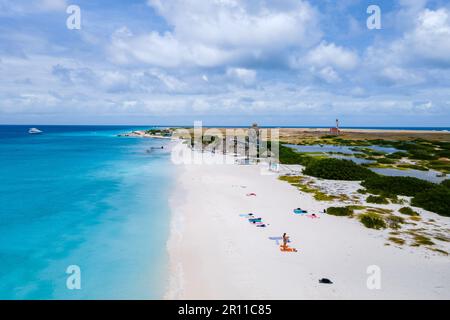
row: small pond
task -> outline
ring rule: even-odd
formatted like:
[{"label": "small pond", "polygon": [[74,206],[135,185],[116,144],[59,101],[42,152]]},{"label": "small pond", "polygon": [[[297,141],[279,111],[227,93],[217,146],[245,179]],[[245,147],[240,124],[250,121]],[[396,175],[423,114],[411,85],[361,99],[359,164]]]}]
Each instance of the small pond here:
[{"label": "small pond", "polygon": [[402,170],[390,168],[369,168],[373,171],[377,173],[382,175],[393,176],[403,176],[414,177],[419,179],[426,180],[431,182],[438,183],[442,182],[443,180],[450,179],[450,174],[445,177],[438,177],[441,173],[433,170],[425,171],[416,170],[412,169]]},{"label": "small pond", "polygon": [[308,153],[308,152],[313,153],[322,152],[327,153],[334,152],[338,152],[348,154],[364,153],[361,151],[351,150],[357,148],[368,148],[373,150],[382,152],[387,153],[393,153],[399,151],[398,149],[391,147],[378,146],[376,145],[356,147],[352,146],[347,146],[325,145],[298,145],[286,144],[286,146],[298,151]]}]

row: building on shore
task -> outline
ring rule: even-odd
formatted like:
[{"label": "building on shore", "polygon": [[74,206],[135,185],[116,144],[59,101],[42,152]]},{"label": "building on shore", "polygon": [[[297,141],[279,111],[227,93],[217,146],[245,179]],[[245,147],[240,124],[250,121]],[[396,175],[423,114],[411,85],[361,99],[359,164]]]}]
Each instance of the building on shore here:
[{"label": "building on shore", "polygon": [[341,131],[340,133],[339,125],[339,121],[340,120],[336,119],[336,126],[329,129],[330,136],[331,135],[340,135]]}]

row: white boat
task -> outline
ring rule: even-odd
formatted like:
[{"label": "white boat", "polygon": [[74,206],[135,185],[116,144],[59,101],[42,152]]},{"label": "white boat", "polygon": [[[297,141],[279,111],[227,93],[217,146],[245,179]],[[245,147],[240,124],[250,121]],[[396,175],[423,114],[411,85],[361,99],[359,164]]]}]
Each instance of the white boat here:
[{"label": "white boat", "polygon": [[39,134],[43,132],[43,131],[40,130],[36,128],[30,128],[28,131],[29,134]]}]

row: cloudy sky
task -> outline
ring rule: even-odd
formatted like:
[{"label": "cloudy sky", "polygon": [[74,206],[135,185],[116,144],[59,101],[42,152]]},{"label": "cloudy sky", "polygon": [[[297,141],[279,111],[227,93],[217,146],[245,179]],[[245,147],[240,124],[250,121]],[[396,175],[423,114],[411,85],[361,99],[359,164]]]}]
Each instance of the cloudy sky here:
[{"label": "cloudy sky", "polygon": [[[199,119],[207,125],[246,125],[255,121],[264,125],[332,125],[337,117],[344,126],[450,126],[450,1],[446,0],[314,0],[130,0],[124,1],[102,0],[0,0],[0,124],[149,124],[188,125]],[[371,3],[381,7],[381,30],[369,30],[366,25],[367,8]],[[81,8],[81,30],[71,30],[66,27],[67,7],[73,3]]]}]

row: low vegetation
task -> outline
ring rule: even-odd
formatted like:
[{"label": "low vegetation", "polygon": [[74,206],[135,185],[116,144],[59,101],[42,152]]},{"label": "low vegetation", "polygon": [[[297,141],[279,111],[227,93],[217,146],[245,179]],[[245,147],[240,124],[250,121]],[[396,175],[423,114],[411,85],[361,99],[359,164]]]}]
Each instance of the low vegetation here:
[{"label": "low vegetation", "polygon": [[388,240],[395,243],[396,244],[400,245],[404,245],[405,244],[405,240],[401,238],[395,237],[389,237]]},{"label": "low vegetation", "polygon": [[336,197],[332,195],[329,195],[325,193],[320,191],[319,189],[315,188],[309,183],[304,183],[303,181],[303,177],[297,176],[283,176],[279,177],[280,180],[285,181],[296,187],[300,190],[304,192],[313,194],[316,201],[331,201],[336,199]]},{"label": "low vegetation", "polygon": [[304,154],[295,151],[291,148],[283,146],[284,145],[279,145],[279,159],[280,163],[285,164],[297,164],[306,166],[307,165],[315,161],[315,159],[314,158]]},{"label": "low vegetation", "polygon": [[[450,180],[446,180],[439,185],[420,179],[411,177],[384,176],[375,173],[363,165],[359,165],[349,160],[314,157],[304,153],[299,153],[288,147],[280,145],[280,162],[286,164],[299,164],[305,167],[303,174],[319,178],[333,180],[361,181],[364,188],[357,192],[362,193],[368,193],[373,194],[367,198],[367,202],[378,204],[388,204],[388,197],[392,203],[406,203],[404,199],[398,200],[398,196],[405,196],[412,197],[411,205],[445,216],[450,216]],[[433,143],[421,140],[409,141],[395,141],[373,140],[369,144],[388,146],[403,150],[390,155],[390,159],[395,159],[399,157],[410,157],[413,153],[415,157],[428,158],[420,161],[420,165],[410,164],[397,165],[407,168],[414,168],[420,170],[429,170],[424,164],[432,166],[449,166],[450,171],[450,160],[439,158],[450,151],[449,142]],[[336,200],[337,197],[328,195],[308,185],[301,185],[297,186],[303,191],[313,193],[317,200],[325,201]],[[381,152],[370,152],[364,148],[354,148],[365,151],[365,156],[380,156]],[[337,138],[333,139],[335,144],[348,143]],[[431,157],[421,156],[422,153],[428,153]],[[374,158],[378,163],[391,161],[378,161],[380,158]],[[357,146],[359,142],[351,144]]]},{"label": "low vegetation", "polygon": [[450,189],[450,179],[446,180],[444,180],[441,184],[442,186]]},{"label": "low vegetation", "polygon": [[402,214],[410,216],[419,216],[419,213],[415,212],[412,208],[408,207],[401,207],[403,208],[399,209],[399,212]]},{"label": "low vegetation", "polygon": [[383,217],[376,213],[371,212],[359,215],[359,219],[362,224],[368,228],[375,229],[385,229],[387,226],[383,218]]},{"label": "low vegetation", "polygon": [[400,229],[402,224],[405,222],[403,218],[398,216],[392,215],[389,216],[384,219],[390,229]]},{"label": "low vegetation", "polygon": [[377,175],[369,177],[362,182],[362,186],[364,186],[370,193],[382,195],[395,196],[399,195],[410,196],[414,196],[419,193],[433,189],[436,186],[433,183],[423,180],[411,177],[402,177],[386,176]]},{"label": "low vegetation", "polygon": [[422,235],[418,234],[414,234],[413,237],[415,242],[413,245],[413,246],[428,245],[434,245],[434,243],[429,237]]},{"label": "low vegetation", "polygon": [[369,195],[366,200],[368,203],[379,204],[389,204],[389,200],[384,197],[380,196]]},{"label": "low vegetation", "polygon": [[352,208],[350,207],[329,207],[326,212],[328,213],[326,214],[337,216],[352,216],[354,212]]},{"label": "low vegetation", "polygon": [[411,202],[413,206],[417,206],[429,211],[434,212],[443,216],[450,216],[450,188],[448,188],[438,185],[433,188],[418,194],[413,198]]},{"label": "low vegetation", "polygon": [[320,178],[334,180],[340,180],[359,181],[375,175],[377,175],[368,169],[356,164],[349,160],[334,159],[330,158],[331,159],[323,159],[314,161],[308,164],[304,170],[304,174]]}]

